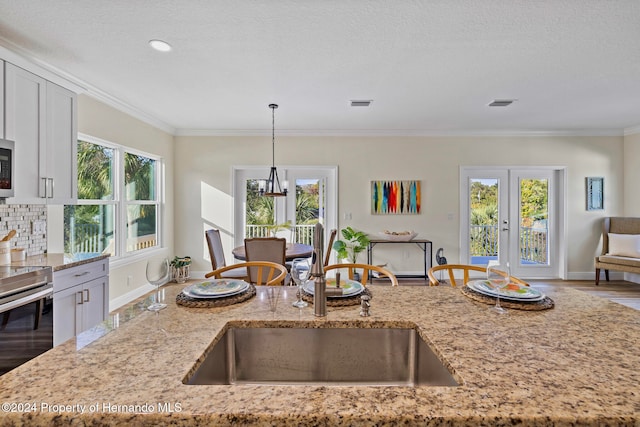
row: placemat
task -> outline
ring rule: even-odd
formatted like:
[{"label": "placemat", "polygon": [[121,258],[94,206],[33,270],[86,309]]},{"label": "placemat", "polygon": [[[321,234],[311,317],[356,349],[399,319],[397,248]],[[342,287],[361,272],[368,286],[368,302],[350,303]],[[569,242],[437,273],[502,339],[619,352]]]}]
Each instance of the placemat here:
[{"label": "placemat", "polygon": [[[352,306],[361,304],[360,296],[364,295],[368,295],[373,300],[373,297],[370,289],[365,287],[364,291],[356,295],[349,297],[327,297],[327,306],[332,307]],[[314,296],[302,289],[302,299],[307,302],[313,303]]]},{"label": "placemat", "polygon": [[200,299],[190,297],[181,292],[176,297],[176,303],[182,306],[194,308],[203,308],[222,307],[231,305],[246,301],[256,295],[256,287],[251,283],[249,287],[245,292],[228,297]]},{"label": "placemat", "polygon": [[[500,305],[505,308],[529,311],[539,311],[553,308],[555,304],[551,297],[545,296],[545,298],[536,302],[522,302],[500,299]],[[462,294],[474,300],[487,304],[495,304],[497,298],[482,294],[466,286],[459,287]]]}]

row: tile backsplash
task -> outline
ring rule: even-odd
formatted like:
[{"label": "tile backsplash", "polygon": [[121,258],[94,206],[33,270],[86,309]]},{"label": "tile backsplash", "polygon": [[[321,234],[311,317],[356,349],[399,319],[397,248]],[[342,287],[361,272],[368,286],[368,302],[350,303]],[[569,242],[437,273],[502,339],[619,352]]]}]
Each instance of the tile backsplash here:
[{"label": "tile backsplash", "polygon": [[[11,240],[11,248],[22,248],[26,249],[28,255],[37,255],[45,253],[47,248],[46,231],[47,212],[46,205],[0,205],[0,239],[6,235],[10,230],[15,229],[17,233]],[[40,230],[35,230],[33,226],[34,222],[37,229],[39,225],[43,225]],[[38,233],[32,233],[33,230]]]}]

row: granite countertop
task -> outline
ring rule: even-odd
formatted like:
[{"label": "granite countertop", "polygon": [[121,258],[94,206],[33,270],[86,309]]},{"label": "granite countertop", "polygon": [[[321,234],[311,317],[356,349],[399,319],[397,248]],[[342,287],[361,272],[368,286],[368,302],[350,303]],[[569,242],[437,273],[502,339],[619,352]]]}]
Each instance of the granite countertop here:
[{"label": "granite countertop", "polygon": [[[251,300],[228,307],[201,309],[176,306],[175,297],[185,285],[171,284],[163,288],[169,307],[158,313],[144,311],[145,302],[129,305],[104,325],[114,330],[85,346],[72,339],[0,378],[0,401],[5,412],[0,422],[34,425],[60,425],[94,423],[133,425],[331,425],[347,426],[446,425],[622,425],[640,425],[640,312],[572,289],[560,289],[550,292],[556,308],[542,311],[511,311],[506,317],[495,314],[485,305],[467,298],[457,288],[410,286],[394,287],[372,286],[372,317],[360,318],[358,306],[335,308],[329,306],[327,318],[314,318],[312,306],[300,310],[291,306],[296,296],[293,288],[277,287],[280,295],[275,313],[271,311],[264,287]],[[329,326],[413,326],[451,368],[462,385],[455,387],[251,385],[186,385],[182,382],[196,362],[231,323],[239,325],[300,327]]]},{"label": "granite countertop", "polygon": [[11,266],[19,267],[20,266],[48,266],[52,267],[53,271],[57,271],[96,261],[109,257],[109,254],[95,253],[70,254],[60,253],[44,253],[44,254],[28,256],[25,261],[12,262]]}]

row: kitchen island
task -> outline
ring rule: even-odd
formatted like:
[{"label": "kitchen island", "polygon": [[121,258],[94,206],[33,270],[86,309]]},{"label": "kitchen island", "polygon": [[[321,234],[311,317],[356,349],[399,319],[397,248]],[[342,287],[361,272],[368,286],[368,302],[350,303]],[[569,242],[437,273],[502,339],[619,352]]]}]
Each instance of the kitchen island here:
[{"label": "kitchen island", "polygon": [[[115,314],[96,332],[94,341],[81,336],[57,347],[0,378],[0,400],[3,409],[0,424],[51,425],[87,424],[120,425],[373,425],[380,426],[433,425],[640,425],[640,312],[572,289],[557,289],[548,294],[556,302],[553,309],[541,311],[512,311],[506,316],[496,315],[484,304],[469,299],[456,288],[407,286],[393,287],[372,285],[372,317],[359,317],[359,307],[329,307],[327,318],[315,318],[312,306],[302,309],[294,308],[295,288],[280,287],[277,302],[261,287],[253,299],[228,307],[200,309],[177,306],[174,298],[186,285],[169,284],[162,288],[169,307],[157,313],[144,311],[145,301],[135,303]],[[424,386],[188,385],[183,383],[197,362],[229,326],[337,327],[414,327],[452,372],[460,386]]]}]

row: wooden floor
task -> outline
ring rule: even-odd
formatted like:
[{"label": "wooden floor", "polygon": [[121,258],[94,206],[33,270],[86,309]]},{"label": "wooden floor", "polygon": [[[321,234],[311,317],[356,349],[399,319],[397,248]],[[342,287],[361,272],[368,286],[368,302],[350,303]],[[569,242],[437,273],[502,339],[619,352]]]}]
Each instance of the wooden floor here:
[{"label": "wooden floor", "polygon": [[[621,281],[613,281],[608,282],[601,280],[599,286],[596,286],[594,281],[579,281],[573,280],[569,281],[561,280],[529,280],[530,285],[542,291],[559,287],[570,287],[600,297],[609,299],[620,304],[628,306],[640,311],[640,284],[631,282]],[[419,279],[406,279],[398,278],[400,286],[411,285],[427,285],[429,282]],[[374,284],[382,284],[389,281],[382,279],[374,279]]]}]

